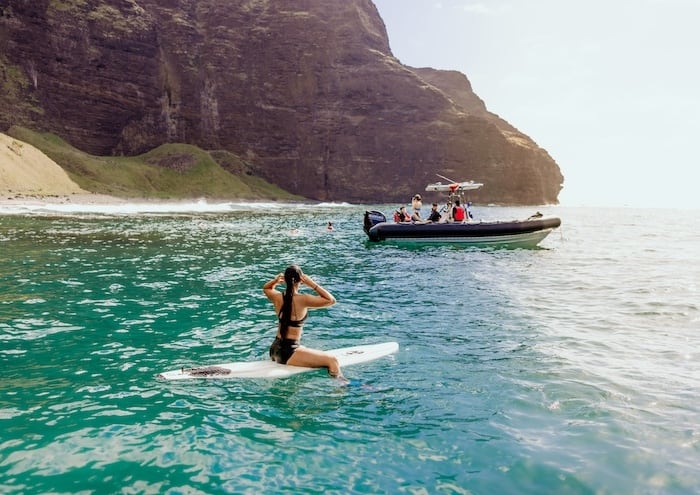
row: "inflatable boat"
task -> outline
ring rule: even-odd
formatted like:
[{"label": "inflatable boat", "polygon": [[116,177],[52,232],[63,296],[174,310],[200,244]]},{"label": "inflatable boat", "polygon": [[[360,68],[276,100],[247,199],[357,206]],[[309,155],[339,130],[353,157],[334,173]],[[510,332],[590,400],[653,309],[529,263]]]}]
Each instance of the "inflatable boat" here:
[{"label": "inflatable boat", "polygon": [[456,243],[479,246],[524,247],[535,247],[553,230],[560,226],[561,221],[558,217],[546,216],[538,213],[524,220],[496,221],[472,221],[464,223],[402,223],[388,222],[385,215],[378,211],[366,211],[364,215],[364,230],[370,241],[379,242],[384,241],[414,243]]}]

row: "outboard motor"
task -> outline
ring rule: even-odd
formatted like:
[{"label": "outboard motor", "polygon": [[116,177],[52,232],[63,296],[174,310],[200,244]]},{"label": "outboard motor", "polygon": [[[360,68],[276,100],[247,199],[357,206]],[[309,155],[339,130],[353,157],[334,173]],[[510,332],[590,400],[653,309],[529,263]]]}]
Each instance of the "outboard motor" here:
[{"label": "outboard motor", "polygon": [[365,233],[369,234],[369,230],[375,225],[386,221],[386,216],[382,213],[378,211],[366,211],[364,217],[364,226],[363,226]]}]

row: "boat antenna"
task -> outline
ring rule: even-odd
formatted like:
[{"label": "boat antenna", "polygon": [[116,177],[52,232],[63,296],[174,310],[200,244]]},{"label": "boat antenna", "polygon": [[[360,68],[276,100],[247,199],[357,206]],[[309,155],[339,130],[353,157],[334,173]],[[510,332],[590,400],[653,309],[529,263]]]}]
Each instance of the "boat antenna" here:
[{"label": "boat antenna", "polygon": [[435,174],[439,177],[452,183],[457,183],[459,182],[452,179],[446,177],[439,174]]}]

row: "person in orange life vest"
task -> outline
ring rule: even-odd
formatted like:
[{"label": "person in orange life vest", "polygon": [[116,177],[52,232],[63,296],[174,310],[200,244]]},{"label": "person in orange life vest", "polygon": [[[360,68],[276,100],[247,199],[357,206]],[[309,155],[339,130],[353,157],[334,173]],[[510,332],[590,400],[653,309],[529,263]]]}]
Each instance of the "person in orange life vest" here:
[{"label": "person in orange life vest", "polygon": [[455,200],[455,205],[452,210],[452,217],[455,222],[462,222],[466,220],[466,213],[465,209],[461,206],[459,198]]},{"label": "person in orange life vest", "polygon": [[394,219],[396,223],[410,223],[411,221],[411,217],[406,210],[406,206],[401,206],[396,215],[395,213]]}]

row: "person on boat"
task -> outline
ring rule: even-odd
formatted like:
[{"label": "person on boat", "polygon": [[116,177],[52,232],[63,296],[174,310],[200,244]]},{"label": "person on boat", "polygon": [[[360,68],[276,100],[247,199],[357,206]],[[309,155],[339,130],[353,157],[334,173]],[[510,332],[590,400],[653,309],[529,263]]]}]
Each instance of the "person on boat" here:
[{"label": "person on boat", "polygon": [[[342,374],[337,358],[322,351],[301,346],[300,342],[304,323],[308,315],[308,309],[324,308],[335,304],[336,300],[332,294],[302,272],[301,268],[296,265],[290,265],[285,271],[263,285],[263,291],[265,295],[272,303],[278,316],[278,327],[276,337],[269,349],[269,353],[272,360],[285,365],[318,368],[327,368],[330,375],[343,381],[347,381]],[[300,293],[299,289],[302,284],[312,289],[317,294]],[[286,285],[284,293],[280,292],[276,288],[282,281]]]},{"label": "person on boat", "polygon": [[413,221],[422,222],[423,220],[421,216],[422,198],[420,194],[415,194],[412,199],[412,213],[411,218]]},{"label": "person on boat", "polygon": [[464,222],[466,219],[466,213],[465,209],[461,205],[459,199],[456,199],[454,206],[452,209],[452,218],[454,222]]},{"label": "person on boat", "polygon": [[398,213],[395,217],[395,221],[398,223],[410,223],[411,221],[411,217],[406,210],[406,206],[401,206],[398,211]]},{"label": "person on boat", "polygon": [[444,212],[443,221],[448,222],[448,223],[452,222],[452,217],[453,201],[451,197],[447,200],[447,201],[444,207],[441,211]]},{"label": "person on boat", "polygon": [[414,223],[426,223],[426,222],[420,215],[420,210],[414,210],[410,217],[410,221]]},{"label": "person on boat", "polygon": [[440,221],[441,219],[441,215],[439,211],[438,210],[438,203],[433,202],[430,214],[427,220],[431,222],[436,223]]}]

